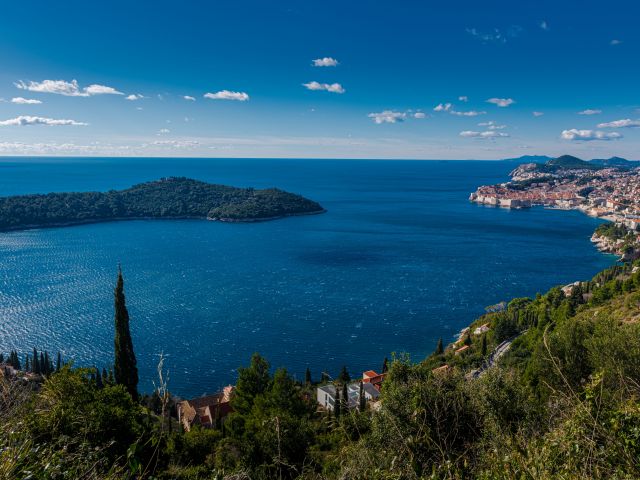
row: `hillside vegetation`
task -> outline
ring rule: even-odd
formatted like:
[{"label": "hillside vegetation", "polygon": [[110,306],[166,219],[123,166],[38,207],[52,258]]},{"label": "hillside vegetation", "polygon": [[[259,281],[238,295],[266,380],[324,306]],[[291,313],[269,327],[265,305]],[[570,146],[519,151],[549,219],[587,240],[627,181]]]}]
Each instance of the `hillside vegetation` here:
[{"label": "hillside vegetation", "polygon": [[[92,372],[67,366],[49,375],[38,391],[0,379],[0,478],[52,478],[267,479],[360,479],[365,480],[472,479],[640,479],[640,270],[629,264],[615,266],[569,288],[554,288],[542,296],[514,299],[501,309],[478,318],[457,345],[438,346],[429,358],[412,360],[403,355],[394,357],[383,385],[380,409],[327,414],[316,410],[314,385],[297,382],[285,369],[271,370],[267,361],[256,354],[248,367],[240,369],[232,404],[235,411],[219,430],[194,428],[185,434],[166,415],[170,405],[163,387],[137,405],[122,385],[98,382]],[[483,365],[497,344],[512,340],[511,349],[494,365],[477,378],[469,374]],[[455,354],[462,344],[468,346],[462,354]],[[475,329],[483,324],[488,327],[475,334]]]},{"label": "hillside vegetation", "polygon": [[0,230],[8,230],[76,224],[126,219],[147,218],[169,219],[174,218],[190,218],[235,221],[255,221],[294,215],[324,212],[323,208],[317,203],[301,196],[276,189],[259,190],[210,184],[192,179],[172,177],[137,185],[125,190],[104,192],[56,193],[5,197],[0,199]]}]

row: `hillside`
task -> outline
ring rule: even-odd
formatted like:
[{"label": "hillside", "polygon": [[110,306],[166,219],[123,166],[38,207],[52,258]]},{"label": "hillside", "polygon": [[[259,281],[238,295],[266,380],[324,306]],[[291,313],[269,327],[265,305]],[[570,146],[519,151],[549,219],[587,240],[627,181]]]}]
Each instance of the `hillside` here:
[{"label": "hillside", "polygon": [[522,164],[523,163],[546,163],[553,158],[548,156],[542,155],[525,155],[520,157],[512,158],[502,159],[503,162],[509,162]]},{"label": "hillside", "polygon": [[176,219],[187,218],[229,221],[258,221],[293,215],[320,213],[324,211],[319,204],[301,196],[275,189],[258,190],[210,184],[192,179],[172,177],[137,185],[125,190],[101,192],[57,193],[5,197],[0,199],[0,230],[13,230],[71,225],[118,220],[149,218],[156,219]]},{"label": "hillside", "polygon": [[[513,300],[476,319],[454,345],[438,345],[433,354],[415,364],[405,355],[394,356],[382,386],[381,399],[369,408],[347,410],[346,403],[331,413],[318,408],[311,376],[302,384],[282,368],[273,372],[265,359],[254,354],[248,367],[241,368],[231,401],[232,413],[216,428],[193,427],[187,432],[167,416],[173,402],[162,388],[138,404],[106,373],[95,375],[93,369],[49,368],[39,389],[0,376],[0,478],[67,478],[46,473],[64,472],[72,478],[241,479],[337,480],[342,479],[570,479],[640,479],[640,264],[613,266],[589,280],[551,289],[547,294]],[[333,382],[340,390],[349,377],[346,368]],[[23,356],[12,352],[9,361],[16,362]]]}]

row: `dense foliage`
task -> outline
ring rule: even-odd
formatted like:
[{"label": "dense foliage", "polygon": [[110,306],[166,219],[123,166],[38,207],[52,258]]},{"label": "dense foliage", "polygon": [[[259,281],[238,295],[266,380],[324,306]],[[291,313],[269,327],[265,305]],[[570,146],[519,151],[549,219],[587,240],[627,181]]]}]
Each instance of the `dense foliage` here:
[{"label": "dense foliage", "polygon": [[617,223],[612,222],[608,222],[598,226],[595,231],[596,234],[610,239],[615,240],[623,239],[632,234],[624,225]]},{"label": "dense foliage", "polygon": [[[65,366],[47,376],[40,388],[0,379],[0,478],[146,478],[169,479],[356,479],[368,480],[469,479],[640,479],[640,268],[628,264],[615,266],[567,289],[554,288],[542,296],[513,299],[503,310],[490,312],[476,320],[455,345],[437,345],[433,354],[417,363],[402,355],[390,360],[379,407],[348,411],[343,403],[340,416],[316,410],[310,371],[303,382],[297,382],[283,369],[273,371],[265,359],[256,354],[247,367],[240,369],[232,404],[234,411],[218,429],[194,428],[185,434],[166,416],[170,408],[164,387],[137,405],[125,389],[103,374],[99,382],[94,372]],[[497,362],[490,363],[495,348],[503,341],[512,342],[510,350]],[[338,388],[350,376],[345,368],[338,376]]]},{"label": "dense foliage", "polygon": [[0,198],[0,230],[8,230],[95,222],[119,219],[154,218],[203,218],[242,221],[258,220],[298,214],[323,212],[322,206],[301,196],[275,189],[258,190],[209,184],[185,178],[172,177],[137,185],[121,191],[69,193],[52,193],[44,195],[27,195]]}]

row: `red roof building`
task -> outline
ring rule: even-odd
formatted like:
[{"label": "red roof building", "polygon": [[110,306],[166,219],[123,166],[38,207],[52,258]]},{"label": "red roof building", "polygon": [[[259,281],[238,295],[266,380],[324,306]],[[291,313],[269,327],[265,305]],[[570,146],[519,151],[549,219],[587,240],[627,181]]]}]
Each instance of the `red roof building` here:
[{"label": "red roof building", "polygon": [[216,394],[178,402],[177,407],[178,419],[185,431],[189,431],[195,425],[199,425],[206,428],[219,428],[229,414],[233,411],[230,404],[230,400],[233,392],[233,386],[229,385],[223,389],[223,391]]}]

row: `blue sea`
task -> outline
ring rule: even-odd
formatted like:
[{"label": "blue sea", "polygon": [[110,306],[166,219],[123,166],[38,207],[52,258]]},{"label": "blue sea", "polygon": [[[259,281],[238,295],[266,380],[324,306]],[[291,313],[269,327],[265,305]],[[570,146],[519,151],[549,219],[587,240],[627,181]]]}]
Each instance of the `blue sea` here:
[{"label": "blue sea", "polygon": [[206,181],[244,187],[277,187],[315,199],[328,210],[327,214],[283,219],[264,223],[236,224],[180,220],[118,222],[0,234],[0,351],[42,349],[58,351],[77,365],[109,366],[113,350],[113,289],[119,262],[122,266],[142,391],[153,390],[159,356],[164,353],[171,391],[185,397],[202,395],[235,381],[238,366],[246,365],[253,351],[262,353],[274,367],[284,366],[300,379],[308,366],[316,379],[324,370],[334,377],[344,363],[355,376],[365,369],[380,369],[384,358],[405,351],[416,361],[431,353],[440,337],[449,342],[455,333],[485,311],[483,307],[514,297],[531,296],[557,285],[588,278],[616,261],[613,257],[599,253],[588,240],[599,221],[573,211],[535,209],[509,210],[471,204],[467,197],[478,185],[506,181],[514,163],[465,161],[418,161],[181,159],[7,158],[0,160],[0,192],[1,196],[30,193],[119,189],[165,176],[186,176]]}]

